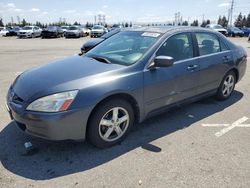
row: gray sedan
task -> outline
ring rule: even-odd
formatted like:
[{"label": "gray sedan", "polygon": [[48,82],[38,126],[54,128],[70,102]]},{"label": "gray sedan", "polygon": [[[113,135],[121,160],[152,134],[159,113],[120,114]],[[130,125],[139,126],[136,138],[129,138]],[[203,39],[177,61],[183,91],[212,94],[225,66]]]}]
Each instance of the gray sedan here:
[{"label": "gray sedan", "polygon": [[174,27],[170,28],[142,28],[125,30],[107,39],[82,56],[75,56],[26,71],[18,77],[10,87],[7,96],[7,108],[10,114],[20,129],[29,134],[46,139],[55,140],[83,140],[87,138],[97,147],[109,147],[121,142],[128,134],[135,123],[141,122],[151,116],[180,104],[189,103],[208,96],[214,96],[219,100],[226,100],[231,96],[236,83],[240,81],[245,73],[247,61],[247,55],[243,48],[235,45],[219,33],[207,29],[183,27]]}]

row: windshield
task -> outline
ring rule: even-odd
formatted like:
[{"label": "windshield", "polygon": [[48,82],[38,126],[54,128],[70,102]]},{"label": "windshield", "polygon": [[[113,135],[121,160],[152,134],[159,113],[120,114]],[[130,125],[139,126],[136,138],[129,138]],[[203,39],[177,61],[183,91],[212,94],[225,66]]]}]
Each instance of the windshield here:
[{"label": "windshield", "polygon": [[32,27],[24,27],[23,30],[32,30]]},{"label": "windshield", "polygon": [[64,29],[68,29],[68,27],[64,26],[60,28]]},{"label": "windshield", "polygon": [[73,26],[68,28],[70,29],[68,30],[77,30],[78,28]]},{"label": "windshield", "polygon": [[239,28],[235,27],[233,27],[232,30],[235,31],[241,31]]},{"label": "windshield", "polygon": [[127,66],[131,65],[137,62],[147,51],[156,41],[159,38],[160,34],[158,33],[138,32],[128,31],[126,32],[121,32],[107,39],[91,50],[86,54],[87,57],[91,57],[97,59],[106,59],[108,62]]},{"label": "windshield", "polygon": [[57,30],[57,27],[55,26],[50,26],[46,29],[51,30]]},{"label": "windshield", "polygon": [[213,25],[213,28],[218,29],[223,29],[223,27],[219,25],[215,25],[214,27]]},{"label": "windshield", "polygon": [[93,29],[102,29],[104,27],[100,26],[94,26]]}]

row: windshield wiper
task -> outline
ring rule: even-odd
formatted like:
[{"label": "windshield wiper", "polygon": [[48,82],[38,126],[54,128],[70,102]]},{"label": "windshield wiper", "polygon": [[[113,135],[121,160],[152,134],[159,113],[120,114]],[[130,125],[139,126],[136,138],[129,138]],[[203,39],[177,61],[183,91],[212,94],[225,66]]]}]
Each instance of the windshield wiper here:
[{"label": "windshield wiper", "polygon": [[97,56],[92,56],[90,57],[100,62],[102,62],[108,64],[112,64],[109,60],[103,57]]}]

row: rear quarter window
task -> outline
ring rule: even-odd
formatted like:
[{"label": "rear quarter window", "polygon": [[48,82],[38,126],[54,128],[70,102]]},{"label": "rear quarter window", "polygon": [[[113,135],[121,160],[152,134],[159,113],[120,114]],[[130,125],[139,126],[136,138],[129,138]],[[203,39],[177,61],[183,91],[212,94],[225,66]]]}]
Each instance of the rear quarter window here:
[{"label": "rear quarter window", "polygon": [[221,51],[220,42],[217,36],[213,34],[205,33],[196,33],[195,36],[196,34],[197,44],[198,42],[199,53],[201,56],[206,55],[217,53]]}]

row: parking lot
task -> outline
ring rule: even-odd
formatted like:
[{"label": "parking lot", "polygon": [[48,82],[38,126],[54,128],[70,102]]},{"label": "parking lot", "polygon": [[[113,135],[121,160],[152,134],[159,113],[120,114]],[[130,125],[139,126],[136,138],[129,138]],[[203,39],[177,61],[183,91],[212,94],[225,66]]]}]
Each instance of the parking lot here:
[{"label": "parking lot", "polygon": [[[219,102],[212,98],[208,98],[198,102],[161,114],[135,126],[126,140],[119,145],[108,149],[98,149],[86,142],[50,142],[28,136],[19,131],[14,122],[11,122],[4,105],[6,92],[16,76],[25,70],[72,55],[79,53],[81,45],[89,38],[73,39],[66,39],[62,38],[56,39],[17,39],[13,37],[0,37],[0,118],[0,187],[103,187],[246,187],[250,187],[250,82],[250,66],[248,66],[245,77],[237,85],[232,97],[228,101]],[[231,38],[232,41],[244,47],[250,57],[250,45],[245,38]],[[33,153],[25,154],[24,143],[30,141],[36,147]]]}]

